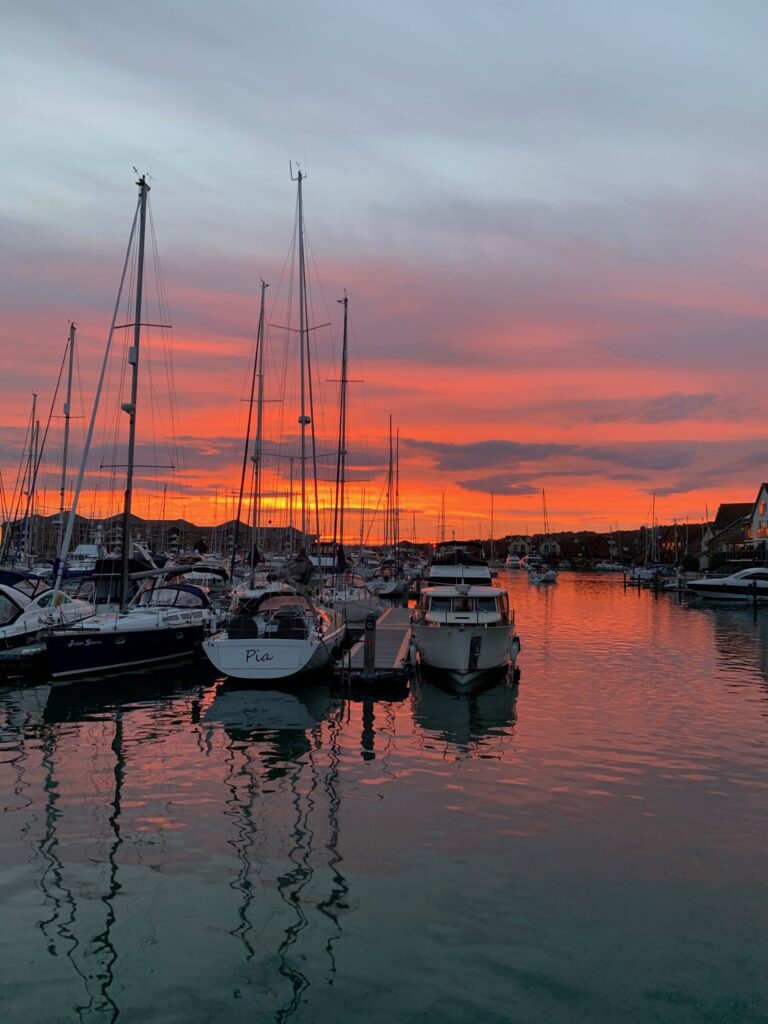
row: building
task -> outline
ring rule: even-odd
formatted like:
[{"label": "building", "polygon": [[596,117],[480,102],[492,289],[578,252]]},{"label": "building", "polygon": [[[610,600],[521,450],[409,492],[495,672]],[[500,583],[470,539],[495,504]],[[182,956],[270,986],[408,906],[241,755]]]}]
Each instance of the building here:
[{"label": "building", "polygon": [[725,503],[720,505],[715,519],[705,532],[702,547],[702,568],[708,567],[713,555],[723,556],[726,561],[735,562],[747,560],[751,562],[754,556],[749,534],[754,504],[750,503]]},{"label": "building", "polygon": [[748,538],[752,547],[755,560],[765,561],[768,547],[768,483],[763,482],[760,486],[758,493],[751,511],[748,529]]}]

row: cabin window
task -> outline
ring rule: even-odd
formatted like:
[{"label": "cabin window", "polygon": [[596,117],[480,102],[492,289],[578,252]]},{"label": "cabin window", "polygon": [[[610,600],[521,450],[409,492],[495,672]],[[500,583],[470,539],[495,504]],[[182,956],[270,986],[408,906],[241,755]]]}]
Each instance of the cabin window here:
[{"label": "cabin window", "polygon": [[440,597],[432,596],[430,600],[430,610],[434,612],[447,612],[451,610],[451,597]]},{"label": "cabin window", "polygon": [[4,595],[0,593],[0,626],[10,623],[19,613],[19,608],[8,598]]},{"label": "cabin window", "polygon": [[481,597],[477,599],[477,608],[478,612],[493,612],[497,611],[496,598],[494,597]]}]

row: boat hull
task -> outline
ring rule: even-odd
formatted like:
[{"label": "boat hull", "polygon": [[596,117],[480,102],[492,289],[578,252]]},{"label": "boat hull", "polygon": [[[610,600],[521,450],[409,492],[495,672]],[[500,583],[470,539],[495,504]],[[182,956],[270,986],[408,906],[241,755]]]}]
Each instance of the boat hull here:
[{"label": "boat hull", "polygon": [[342,627],[326,635],[321,643],[316,639],[248,638],[230,637],[225,633],[218,634],[202,643],[204,652],[215,668],[223,674],[232,678],[257,682],[288,678],[312,673],[327,667],[340,653],[347,628]]},{"label": "boat hull", "polygon": [[200,652],[204,634],[203,625],[198,622],[177,624],[162,627],[152,626],[128,630],[80,629],[52,634],[46,638],[46,650],[51,679],[56,684],[91,675],[124,671],[181,660]]},{"label": "boat hull", "polygon": [[412,628],[414,642],[420,662],[432,669],[445,673],[459,683],[470,683],[486,673],[513,665],[519,646],[511,626],[477,628],[456,626],[446,626],[438,627],[414,624]]},{"label": "boat hull", "polygon": [[722,583],[714,581],[689,581],[686,590],[704,598],[727,601],[768,603],[768,587],[764,584],[756,588],[746,580],[743,584],[735,583]]}]

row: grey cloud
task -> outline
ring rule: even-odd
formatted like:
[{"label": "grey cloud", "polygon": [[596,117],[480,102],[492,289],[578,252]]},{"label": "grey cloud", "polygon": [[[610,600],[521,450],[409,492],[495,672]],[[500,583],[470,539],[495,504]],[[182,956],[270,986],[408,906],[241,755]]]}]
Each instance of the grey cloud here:
[{"label": "grey cloud", "polygon": [[654,423],[692,419],[713,419],[717,398],[714,393],[689,394],[673,392],[655,399],[647,400],[628,400],[612,411],[598,412],[589,417],[592,422],[605,422],[628,421]]},{"label": "grey cloud", "polygon": [[457,485],[467,491],[478,492],[488,494],[492,492],[497,495],[516,496],[528,496],[541,493],[541,488],[528,483],[522,483],[507,475],[501,474],[494,475],[456,481]]},{"label": "grey cloud", "polygon": [[512,467],[524,462],[544,460],[575,451],[574,445],[524,443],[500,440],[491,440],[461,445],[412,439],[400,439],[406,447],[427,452],[434,456],[438,470],[451,471],[486,468],[507,464]]}]

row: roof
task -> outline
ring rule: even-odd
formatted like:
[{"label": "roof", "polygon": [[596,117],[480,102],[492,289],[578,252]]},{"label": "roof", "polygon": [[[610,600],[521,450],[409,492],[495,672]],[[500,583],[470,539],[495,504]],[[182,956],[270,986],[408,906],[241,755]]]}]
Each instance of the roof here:
[{"label": "roof", "polygon": [[715,519],[712,525],[713,532],[718,533],[740,522],[745,518],[751,515],[754,506],[754,502],[743,502],[739,503],[725,503],[720,505]]},{"label": "roof", "polygon": [[451,596],[460,597],[464,596],[473,597],[482,597],[495,596],[505,592],[504,588],[479,585],[459,585],[458,587],[453,585],[444,585],[432,586],[422,589],[421,594],[428,594],[434,596]]}]

